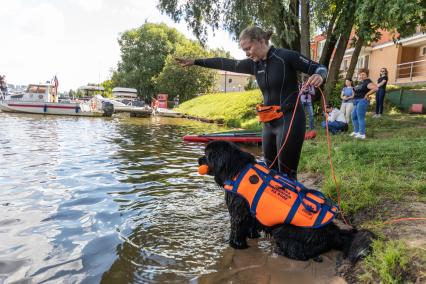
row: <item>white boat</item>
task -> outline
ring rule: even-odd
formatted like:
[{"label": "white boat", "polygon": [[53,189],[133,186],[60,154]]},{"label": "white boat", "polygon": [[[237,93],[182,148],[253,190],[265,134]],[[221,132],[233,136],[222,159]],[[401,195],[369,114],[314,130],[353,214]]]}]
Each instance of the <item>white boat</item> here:
[{"label": "white boat", "polygon": [[180,118],[183,117],[183,114],[179,113],[169,109],[163,108],[157,108],[155,111],[155,115],[159,116],[170,117]]},{"label": "white boat", "polygon": [[7,112],[15,112],[41,114],[64,115],[81,116],[111,116],[114,112],[114,106],[110,103],[101,101],[95,97],[87,101],[72,100],[58,101],[57,93],[55,87],[51,84],[47,83],[45,84],[30,84],[24,94],[16,95],[7,95],[2,99],[0,101],[0,110]]}]

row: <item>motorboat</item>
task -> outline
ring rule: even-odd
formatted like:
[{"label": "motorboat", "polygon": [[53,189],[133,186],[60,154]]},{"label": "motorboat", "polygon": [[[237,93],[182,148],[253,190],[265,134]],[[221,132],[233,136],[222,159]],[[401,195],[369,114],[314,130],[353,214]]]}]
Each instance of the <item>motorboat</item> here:
[{"label": "motorboat", "polygon": [[108,102],[104,102],[95,97],[94,97],[87,101],[79,100],[69,100],[59,101],[57,94],[57,90],[53,84],[47,83],[43,84],[32,84],[28,85],[27,89],[23,94],[15,95],[7,95],[0,99],[0,110],[7,112],[32,113],[37,114],[67,115],[78,116],[111,116],[114,112],[114,105]]}]

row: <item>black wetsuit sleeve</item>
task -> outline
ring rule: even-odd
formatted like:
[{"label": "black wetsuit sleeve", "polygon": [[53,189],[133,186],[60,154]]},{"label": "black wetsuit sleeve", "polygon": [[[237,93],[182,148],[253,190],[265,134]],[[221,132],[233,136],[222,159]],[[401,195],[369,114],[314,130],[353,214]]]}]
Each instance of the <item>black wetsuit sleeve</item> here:
[{"label": "black wetsuit sleeve", "polygon": [[320,64],[307,58],[304,56],[296,52],[292,51],[289,50],[286,59],[291,65],[295,70],[302,72],[309,75],[317,74],[321,76],[324,80],[324,82],[327,77],[328,73],[326,66]]},{"label": "black wetsuit sleeve", "polygon": [[230,59],[224,58],[209,58],[205,59],[195,59],[194,64],[198,66],[227,71],[238,73],[242,73],[254,75],[254,63],[251,59],[237,60]]}]

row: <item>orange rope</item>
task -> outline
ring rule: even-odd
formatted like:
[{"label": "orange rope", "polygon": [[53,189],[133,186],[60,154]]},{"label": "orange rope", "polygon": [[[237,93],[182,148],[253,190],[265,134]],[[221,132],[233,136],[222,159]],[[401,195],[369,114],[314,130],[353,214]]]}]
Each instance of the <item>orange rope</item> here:
[{"label": "orange rope", "polygon": [[[338,185],[331,156],[331,142],[328,125],[328,114],[326,111],[326,103],[325,96],[321,89],[318,86],[318,90],[320,91],[323,103],[323,109],[325,114],[327,143],[328,145],[328,157],[330,164],[331,174],[336,187],[338,205],[340,210],[339,211],[342,217],[342,218],[346,225],[351,225],[346,219],[341,208],[341,197],[339,185]],[[295,115],[300,96],[303,91],[307,86],[305,83],[301,88],[297,96],[296,102],[290,122],[289,127],[284,142],[280,148],[275,158],[269,168],[272,168],[284,148],[286,144],[291,130]],[[403,221],[422,220],[426,220],[426,218],[420,217],[422,218],[403,218],[390,220],[383,223],[384,224],[388,224],[395,223]]]},{"label": "orange rope", "polygon": [[304,90],[305,86],[304,84],[297,95],[296,103],[293,112],[292,117],[290,121],[289,127],[284,141],[277,154],[275,158],[269,167],[271,169],[277,160],[280,155],[286,144],[290,133],[292,128],[292,126],[296,111],[298,102],[299,102],[301,92]]},{"label": "orange rope", "polygon": [[[338,197],[338,204],[340,213],[345,223],[345,224],[350,225],[349,223],[344,216],[343,211],[341,208],[341,200],[340,191],[335,174],[334,169],[332,162],[331,155],[331,142],[329,133],[328,122],[328,115],[325,110],[326,104],[325,100],[325,96],[320,88],[318,88],[322,96],[324,108],[324,111],[326,115],[326,130],[328,145],[328,155],[333,179],[336,186],[336,189]],[[307,88],[307,84],[304,84],[301,88],[297,96],[296,104],[295,105],[292,116],[286,136],[284,141],[277,154],[275,158],[269,167],[270,168],[272,168],[275,163],[280,155],[286,144],[291,130],[295,115],[300,96],[304,89]]]},{"label": "orange rope", "polygon": [[351,225],[350,224],[346,219],[343,213],[343,211],[341,207],[341,197],[340,190],[335,174],[331,156],[331,142],[328,125],[328,114],[326,111],[326,105],[325,96],[321,89],[319,88],[317,89],[320,91],[323,102],[323,107],[325,114],[326,128],[326,132],[328,147],[328,157],[329,159],[332,176],[336,187],[337,196],[338,200],[338,204],[342,218],[344,221],[346,225]]},{"label": "orange rope", "polygon": [[426,220],[426,218],[424,217],[420,217],[418,218],[403,218],[390,220],[383,223],[384,224],[388,224],[395,223],[408,220],[408,221],[415,220]]}]

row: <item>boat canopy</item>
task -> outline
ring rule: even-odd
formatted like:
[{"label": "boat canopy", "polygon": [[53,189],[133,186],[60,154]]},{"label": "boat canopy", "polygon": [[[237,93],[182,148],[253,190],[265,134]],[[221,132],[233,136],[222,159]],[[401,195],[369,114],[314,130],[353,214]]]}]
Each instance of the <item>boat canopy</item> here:
[{"label": "boat canopy", "polygon": [[50,84],[29,84],[27,88],[26,93],[36,93],[43,94],[47,93],[47,90],[52,88],[54,86]]},{"label": "boat canopy", "polygon": [[136,95],[137,91],[135,88],[128,88],[120,87],[116,87],[112,89],[113,94],[114,93],[117,92],[117,93],[121,92],[128,93],[135,93]]}]

